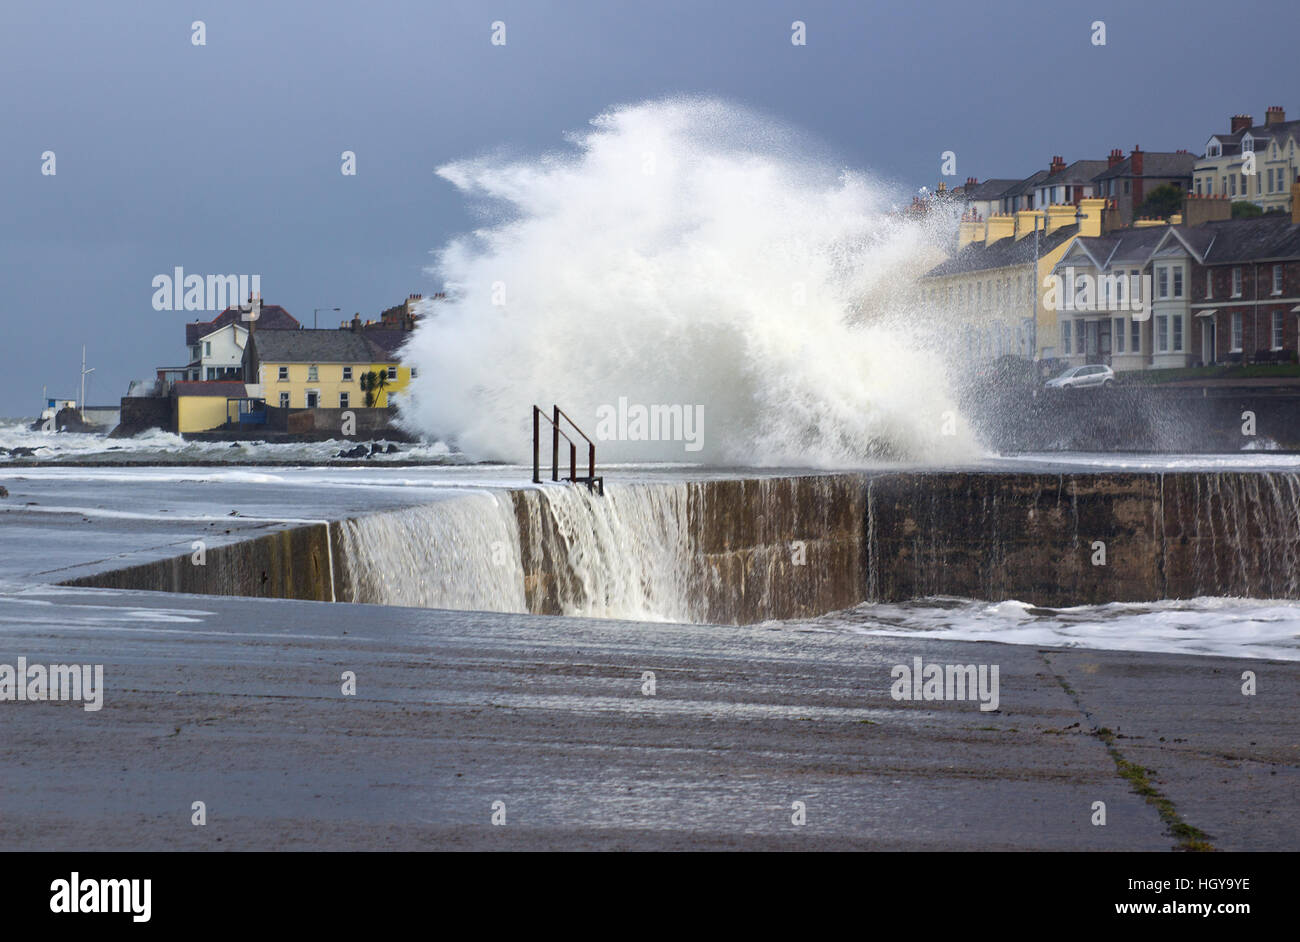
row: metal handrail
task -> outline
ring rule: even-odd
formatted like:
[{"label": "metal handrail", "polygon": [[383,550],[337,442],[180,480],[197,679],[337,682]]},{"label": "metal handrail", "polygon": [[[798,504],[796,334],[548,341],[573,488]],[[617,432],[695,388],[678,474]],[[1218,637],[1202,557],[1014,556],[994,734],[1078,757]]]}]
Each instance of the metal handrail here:
[{"label": "metal handrail", "polygon": [[[598,488],[603,495],[603,481],[595,476],[595,444],[558,405],[553,405],[553,415],[547,416],[535,403],[533,407],[533,483],[542,483],[540,475],[540,418],[545,418],[552,428],[552,481],[559,481],[559,437],[563,436],[569,444],[570,473],[567,479],[570,483],[586,483],[592,489]],[[576,443],[561,427],[561,418],[567,421],[573,431],[586,441],[588,448],[588,476],[585,480],[578,477],[576,471]]]}]

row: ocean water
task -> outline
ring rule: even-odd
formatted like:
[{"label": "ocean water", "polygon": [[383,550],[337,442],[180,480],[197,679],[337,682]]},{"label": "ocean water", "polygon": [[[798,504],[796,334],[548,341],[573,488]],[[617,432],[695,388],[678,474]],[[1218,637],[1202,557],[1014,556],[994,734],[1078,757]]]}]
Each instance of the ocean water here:
[{"label": "ocean water", "polygon": [[801,629],[970,641],[984,641],[1041,646],[1151,652],[1300,661],[1300,601],[1209,597],[1181,600],[1049,608],[1014,599],[995,603],[959,598],[937,597],[890,604],[865,604],[801,623],[771,623]]}]

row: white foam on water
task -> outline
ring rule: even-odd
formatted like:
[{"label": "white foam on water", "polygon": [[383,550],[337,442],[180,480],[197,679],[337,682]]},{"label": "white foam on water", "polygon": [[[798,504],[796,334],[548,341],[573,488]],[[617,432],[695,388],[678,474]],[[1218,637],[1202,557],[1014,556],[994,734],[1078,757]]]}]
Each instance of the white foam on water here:
[{"label": "white foam on water", "polygon": [[713,100],[673,99],[611,109],[570,140],[570,149],[529,160],[486,157],[449,163],[437,171],[487,214],[483,228],[442,247],[434,270],[447,286],[449,301],[432,303],[402,355],[420,370],[400,404],[404,423],[425,435],[446,439],[476,458],[524,461],[531,442],[531,406],[559,403],[592,438],[599,438],[601,406],[702,406],[701,449],[687,451],[684,436],[670,441],[599,440],[599,461],[698,461],[712,465],[846,467],[885,457],[947,461],[980,453],[964,432],[945,436],[944,413],[959,411],[946,386],[944,360],[952,335],[906,300],[914,280],[939,261],[951,226],[907,221],[891,213],[889,190],[881,182],[833,163],[792,131],[733,104]]},{"label": "white foam on water", "polygon": [[1021,600],[991,603],[965,599],[938,598],[891,604],[865,603],[853,609],[802,622],[802,626],[880,635],[910,636],[967,641],[992,641],[1017,644],[1289,660],[1300,660],[1300,601],[1205,597],[1142,603],[1119,603],[1061,608],[1038,608]]}]

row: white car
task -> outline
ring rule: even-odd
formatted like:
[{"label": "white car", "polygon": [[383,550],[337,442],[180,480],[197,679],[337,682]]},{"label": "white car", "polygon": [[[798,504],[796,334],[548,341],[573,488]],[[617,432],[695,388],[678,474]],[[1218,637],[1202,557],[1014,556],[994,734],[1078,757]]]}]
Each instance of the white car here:
[{"label": "white car", "polygon": [[1115,377],[1112,369],[1105,365],[1094,364],[1070,367],[1059,375],[1047,381],[1045,387],[1051,389],[1072,389],[1088,387],[1113,387],[1115,383]]}]

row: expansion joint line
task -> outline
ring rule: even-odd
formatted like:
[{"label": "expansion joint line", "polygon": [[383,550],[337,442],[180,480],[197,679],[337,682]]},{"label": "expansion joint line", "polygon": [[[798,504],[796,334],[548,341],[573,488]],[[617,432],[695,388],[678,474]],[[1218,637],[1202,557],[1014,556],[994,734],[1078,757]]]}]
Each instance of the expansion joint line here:
[{"label": "expansion joint line", "polygon": [[1187,851],[1214,851],[1209,835],[1184,821],[1171,800],[1157,789],[1151,780],[1152,770],[1141,766],[1127,759],[1117,746],[1115,733],[1107,727],[1099,726],[1090,711],[1085,708],[1078,694],[1052,663],[1049,651],[1038,652],[1050,672],[1085,719],[1093,736],[1101,742],[1114,762],[1119,777],[1128,783],[1134,793],[1144,798],[1157,812],[1170,833],[1178,842],[1176,849]]}]

